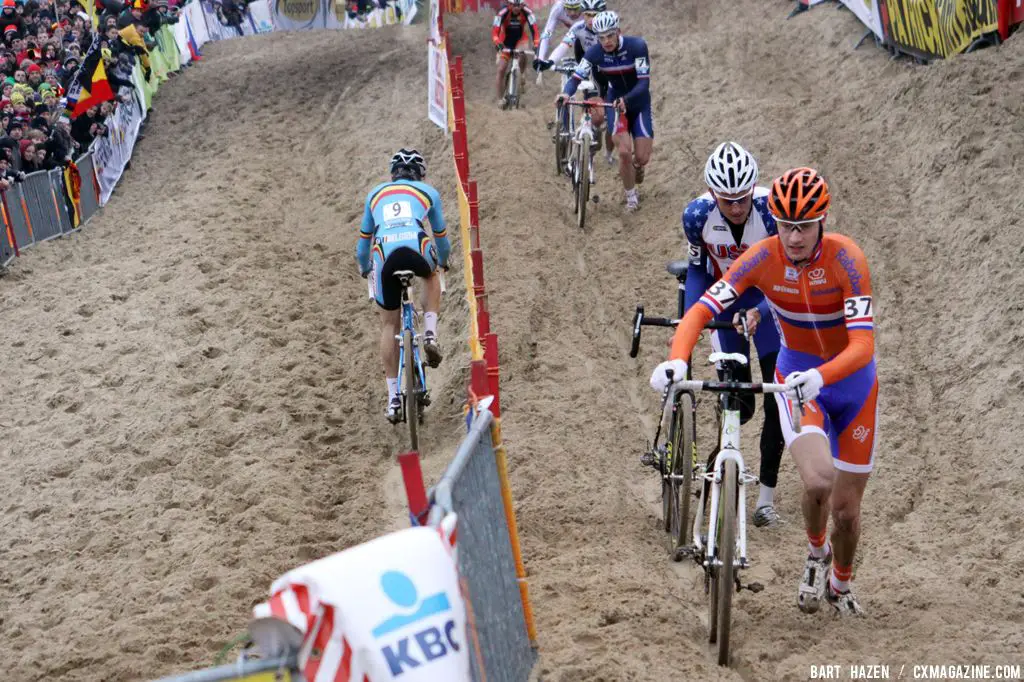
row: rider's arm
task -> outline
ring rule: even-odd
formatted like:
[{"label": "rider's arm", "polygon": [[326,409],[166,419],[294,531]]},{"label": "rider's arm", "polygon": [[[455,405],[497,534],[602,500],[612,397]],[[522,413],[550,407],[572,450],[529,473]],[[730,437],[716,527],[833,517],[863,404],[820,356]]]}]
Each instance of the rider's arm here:
[{"label": "rider's arm", "polygon": [[365,205],[363,217],[356,252],[356,258],[361,274],[365,275],[370,269],[370,256],[371,244],[374,228],[374,222],[368,198]]},{"label": "rider's arm", "polygon": [[684,316],[678,325],[672,343],[670,359],[677,359],[685,361],[689,358],[703,328],[714,316],[722,312],[731,305],[749,288],[758,284],[761,270],[768,261],[768,246],[762,242],[760,248],[750,248],[738,258],[726,272],[724,276],[713,284],[708,289]]},{"label": "rider's arm", "polygon": [[556,63],[565,58],[575,41],[574,31],[570,30],[559,44],[551,53],[547,60]]},{"label": "rider's arm", "polygon": [[533,44],[535,52],[539,50],[540,42],[540,34],[535,17],[532,11],[527,8],[524,8],[530,32],[533,40]]},{"label": "rider's arm", "polygon": [[689,203],[683,214],[682,219],[685,236],[688,243],[688,266],[685,284],[685,295],[684,312],[689,311],[704,293],[710,284],[710,278],[707,268],[707,252],[702,235],[707,215],[707,209],[699,200]]},{"label": "rider's arm", "polygon": [[447,236],[447,230],[442,208],[440,194],[431,186],[429,194],[431,201],[431,205],[428,211],[427,216],[430,222],[435,244],[437,248],[439,261],[439,265],[443,267],[447,267],[449,257],[451,249],[450,241]]},{"label": "rider's arm", "polygon": [[571,97],[575,94],[581,82],[590,77],[593,69],[592,64],[601,58],[599,52],[602,48],[598,44],[589,49],[582,60],[580,60],[576,69],[571,78],[567,79],[563,93]]},{"label": "rider's arm", "polygon": [[848,337],[847,346],[836,356],[817,368],[821,375],[825,385],[830,385],[852,374],[870,363],[874,355],[873,299],[869,272],[866,259],[862,251],[851,239],[842,238],[843,244],[836,256],[832,269],[840,283],[844,299],[844,314]]},{"label": "rider's arm", "polygon": [[637,77],[636,85],[623,98],[628,106],[638,99],[649,94],[650,76],[650,66],[647,43],[637,38],[638,48],[633,54],[634,60],[634,66]]},{"label": "rider's arm", "polygon": [[502,8],[494,18],[492,28],[492,41],[496,46],[500,46],[503,42],[504,38],[503,31],[503,27],[504,19],[507,13],[507,8]]},{"label": "rider's arm", "polygon": [[550,40],[554,36],[554,32],[560,22],[560,16],[562,12],[562,2],[556,2],[551,9],[543,32],[541,36],[540,48],[537,52],[537,58],[545,60]]}]

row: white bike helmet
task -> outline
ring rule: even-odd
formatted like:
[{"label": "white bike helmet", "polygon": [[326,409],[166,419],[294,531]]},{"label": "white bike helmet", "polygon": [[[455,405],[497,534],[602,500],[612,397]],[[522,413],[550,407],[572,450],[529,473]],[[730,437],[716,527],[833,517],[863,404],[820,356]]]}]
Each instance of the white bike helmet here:
[{"label": "white bike helmet", "polygon": [[752,190],[758,178],[758,166],[752,155],[736,143],[726,142],[719,145],[707,160],[704,177],[706,183],[714,192],[731,195],[737,195]]},{"label": "white bike helmet", "polygon": [[581,7],[583,12],[590,12],[599,13],[607,10],[606,0],[582,0]]},{"label": "white bike helmet", "polygon": [[426,168],[425,160],[419,152],[415,149],[402,148],[392,156],[390,164],[390,169],[393,179],[398,175],[402,175],[411,179],[420,180],[425,176]]},{"label": "white bike helmet", "polygon": [[563,8],[566,10],[580,10],[582,5],[582,0],[563,0]]},{"label": "white bike helmet", "polygon": [[618,30],[619,26],[619,19],[618,14],[612,11],[604,11],[597,15],[593,21],[593,32],[599,35]]}]

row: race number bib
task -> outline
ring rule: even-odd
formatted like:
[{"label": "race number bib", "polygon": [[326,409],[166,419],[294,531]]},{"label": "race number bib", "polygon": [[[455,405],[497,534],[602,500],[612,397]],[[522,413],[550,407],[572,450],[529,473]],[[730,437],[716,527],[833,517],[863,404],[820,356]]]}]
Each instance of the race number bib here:
[{"label": "race number bib", "polygon": [[694,265],[699,265],[701,260],[701,247],[697,245],[692,243],[688,243],[688,252],[689,262]]},{"label": "race number bib", "polygon": [[646,57],[640,57],[635,59],[635,63],[634,64],[636,73],[638,77],[644,77],[650,75],[649,59]]},{"label": "race number bib", "polygon": [[716,302],[721,310],[727,308],[739,297],[736,291],[730,284],[724,280],[719,280],[708,289],[705,296]]},{"label": "race number bib", "polygon": [[860,321],[871,320],[873,316],[872,309],[872,296],[857,296],[845,299],[845,318],[849,321],[856,320]]},{"label": "race number bib", "polygon": [[411,204],[407,201],[398,201],[388,204],[384,207],[383,216],[384,222],[387,224],[402,222],[407,222],[413,219]]}]

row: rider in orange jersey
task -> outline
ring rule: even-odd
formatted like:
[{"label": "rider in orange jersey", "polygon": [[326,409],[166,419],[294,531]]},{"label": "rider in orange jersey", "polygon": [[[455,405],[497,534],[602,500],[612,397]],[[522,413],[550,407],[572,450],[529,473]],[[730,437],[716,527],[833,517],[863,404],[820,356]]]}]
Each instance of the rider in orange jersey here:
[{"label": "rider in orange jersey", "polygon": [[[531,42],[535,52],[539,50],[540,36],[534,15],[526,5],[524,0],[506,0],[506,6],[500,9],[493,20],[491,39],[497,51],[497,76],[496,85],[499,104],[503,103],[504,83],[506,72],[509,67],[510,51],[515,49],[524,50]],[[526,54],[519,54],[520,70],[526,70]]]},{"label": "rider in orange jersey", "polygon": [[[794,168],[774,181],[767,204],[777,224],[778,234],[751,245],[686,314],[676,330],[669,361],[659,364],[651,378],[652,387],[662,391],[668,385],[667,368],[679,379],[686,377],[686,362],[704,325],[751,287],[761,289],[769,303],[782,340],[775,376],[791,388],[786,397],[796,398],[798,390],[805,404],[801,433],[795,433],[789,403],[777,393],[783,435],[797,465],[805,489],[802,504],[810,550],[798,593],[798,604],[803,612],[814,613],[824,598],[841,613],[859,615],[863,612],[851,590],[853,563],[860,530],[860,505],[873,464],[876,435],[877,382],[874,355],[873,308],[869,270],[863,252],[849,237],[822,232],[831,198],[826,180],[810,168]],[[834,522],[830,540],[826,538],[829,512]],[[755,326],[760,318],[751,310],[746,320]]]}]

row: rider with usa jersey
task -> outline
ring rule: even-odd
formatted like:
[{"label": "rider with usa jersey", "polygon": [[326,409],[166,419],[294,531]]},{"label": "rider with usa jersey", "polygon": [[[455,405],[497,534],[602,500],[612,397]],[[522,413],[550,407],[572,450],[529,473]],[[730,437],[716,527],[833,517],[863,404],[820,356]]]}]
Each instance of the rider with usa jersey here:
[{"label": "rider with usa jersey", "polygon": [[[689,310],[707,290],[750,245],[776,234],[775,222],[767,209],[768,190],[757,186],[758,166],[755,159],[738,144],[727,142],[718,146],[707,160],[704,176],[709,191],[688,204],[682,218],[688,249],[689,264],[685,285],[685,310]],[[774,506],[774,494],[784,443],[776,401],[769,397],[764,400],[764,422],[761,434],[760,489],[753,519],[756,527],[775,527],[781,522]],[[752,337],[756,348],[763,381],[774,382],[776,358],[781,344],[774,324],[757,324]],[[732,320],[739,309],[751,310],[758,322],[770,314],[763,294],[758,289],[750,289],[716,317],[721,320]],[[715,351],[742,354],[750,358],[749,342],[735,330],[716,330],[710,335]],[[747,395],[741,401],[741,423],[747,423],[755,411],[754,395]],[[752,380],[749,363],[740,369],[736,380],[746,382]]]},{"label": "rider with usa jersey", "polygon": [[587,50],[575,73],[558,99],[559,104],[573,95],[581,82],[595,73],[608,79],[609,87],[605,100],[614,105],[615,117],[612,129],[620,161],[620,173],[625,191],[627,212],[639,209],[639,195],[636,185],[643,182],[645,165],[649,162],[653,147],[653,127],[650,91],[650,62],[647,44],[642,38],[622,35],[619,29],[619,18],[615,12],[603,12],[594,19],[593,27],[598,36],[599,44]]},{"label": "rider with usa jersey", "polygon": [[[438,266],[446,269],[451,247],[448,239],[439,194],[436,189],[422,181],[426,170],[424,158],[415,150],[402,148],[392,157],[390,167],[392,181],[379,184],[368,193],[356,251],[356,258],[361,275],[369,278],[374,297],[381,310],[381,331],[380,346],[388,394],[387,419],[395,424],[400,418],[402,405],[398,385],[398,339],[401,323],[401,284],[394,275],[396,271],[409,270],[425,280],[425,291],[423,348],[428,364],[434,368],[443,360],[436,329],[441,295],[440,280],[437,273]],[[425,232],[423,222],[426,218],[430,223],[433,240]]]}]

